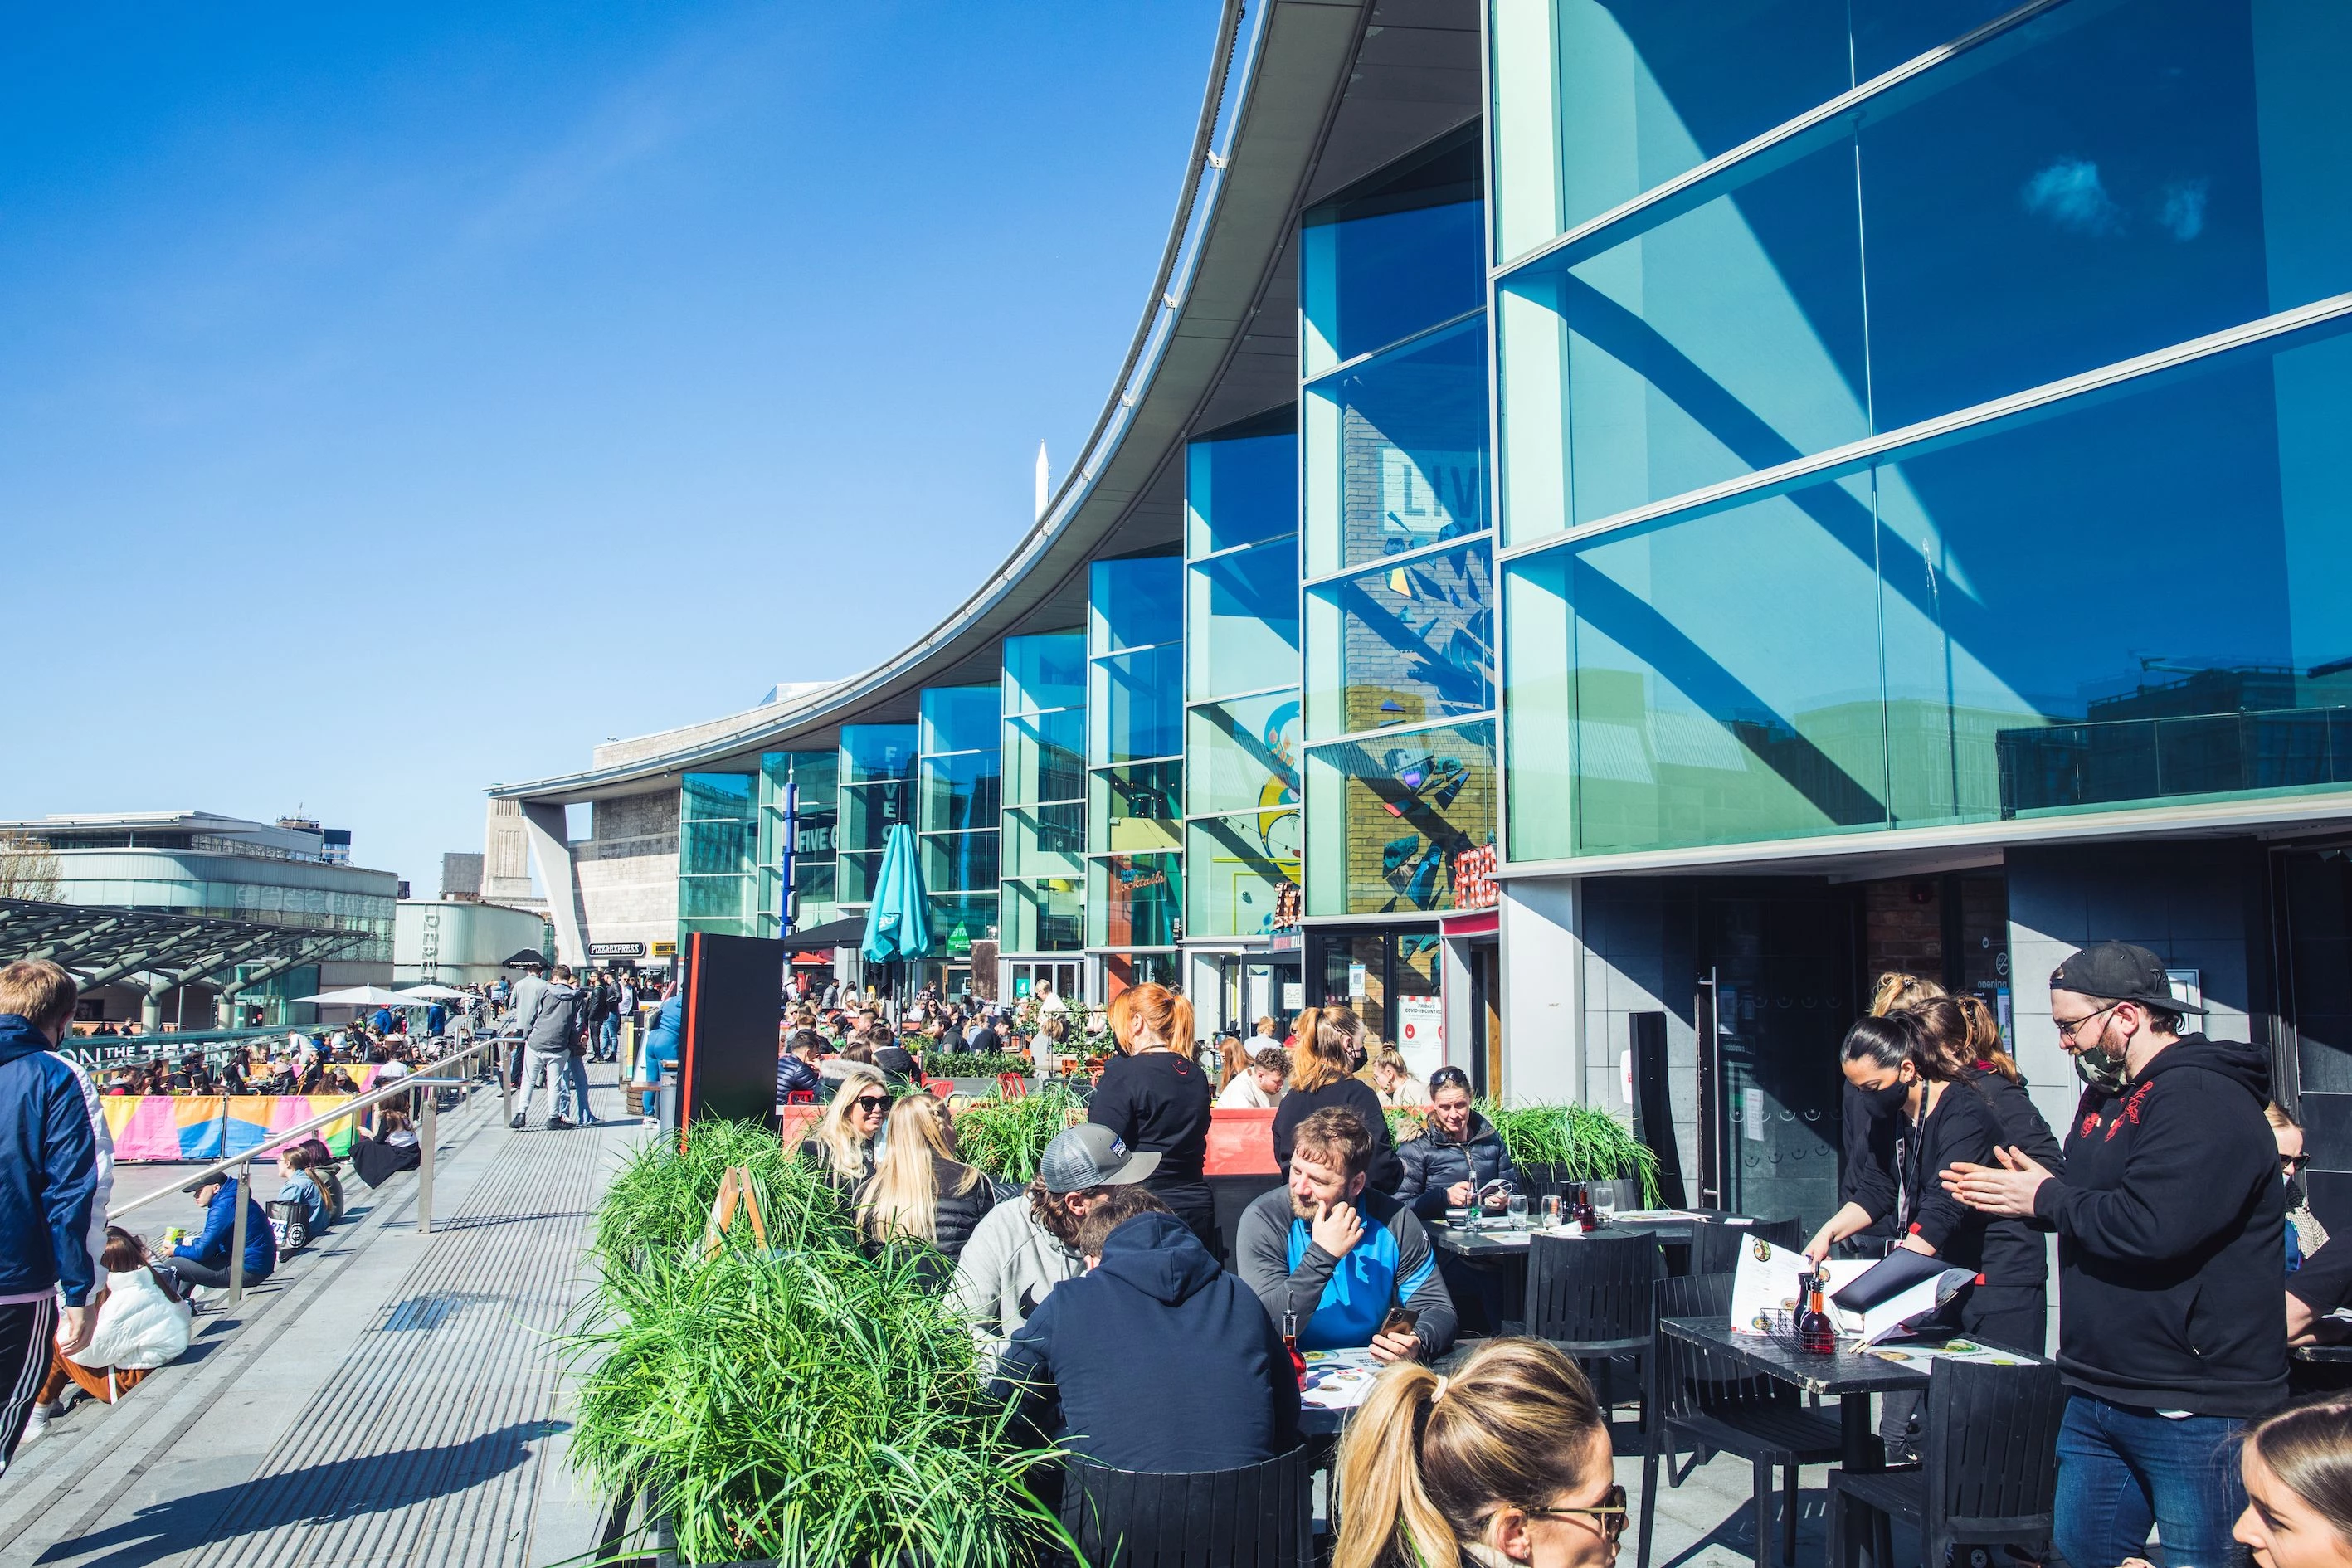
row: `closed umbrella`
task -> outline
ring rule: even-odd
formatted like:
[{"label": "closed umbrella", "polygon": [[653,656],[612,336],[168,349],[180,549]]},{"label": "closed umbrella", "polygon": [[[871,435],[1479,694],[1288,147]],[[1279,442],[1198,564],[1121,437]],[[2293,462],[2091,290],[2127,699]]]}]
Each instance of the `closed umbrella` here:
[{"label": "closed umbrella", "polygon": [[869,962],[893,964],[921,958],[932,950],[927,899],[919,865],[917,839],[911,827],[902,823],[892,827],[887,837],[873,902],[870,906],[861,952]]}]

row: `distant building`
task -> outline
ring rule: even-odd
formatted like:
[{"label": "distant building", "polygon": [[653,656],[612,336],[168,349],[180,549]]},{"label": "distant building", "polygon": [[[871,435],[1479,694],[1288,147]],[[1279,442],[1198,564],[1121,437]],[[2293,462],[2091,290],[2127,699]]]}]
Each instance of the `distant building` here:
[{"label": "distant building", "polygon": [[522,949],[548,950],[546,923],[541,912],[469,900],[405,900],[397,905],[392,980],[400,987],[428,982],[444,985],[486,984],[509,973],[502,962]]},{"label": "distant building", "polygon": [[193,1029],[215,1026],[220,994],[233,988],[242,1008],[261,1007],[266,1021],[309,1022],[310,1011],[289,1000],[328,989],[390,981],[398,877],[350,865],[350,834],[296,817],[271,824],[199,811],[69,814],[0,823],[0,836],[46,848],[58,861],[54,903],[357,935],[357,941],[326,959],[266,973],[271,963],[231,965],[215,973],[128,973],[89,989],[81,1001],[79,1017],[91,1023],[133,1021]]}]

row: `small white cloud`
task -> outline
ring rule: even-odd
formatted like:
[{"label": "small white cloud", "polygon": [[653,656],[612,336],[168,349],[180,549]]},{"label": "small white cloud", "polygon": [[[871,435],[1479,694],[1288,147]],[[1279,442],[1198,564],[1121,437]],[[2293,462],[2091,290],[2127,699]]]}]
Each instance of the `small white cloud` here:
[{"label": "small white cloud", "polygon": [[2199,179],[2172,183],[2165,188],[2163,205],[2158,221],[2179,241],[2186,242],[2196,238],[2204,229],[2209,182]]},{"label": "small white cloud", "polygon": [[2095,236],[2121,233],[2124,226],[2122,210],[2105,190],[2096,163],[2084,159],[2062,159],[2035,174],[2025,184],[2021,194],[2027,211],[2047,217],[2062,228]]}]

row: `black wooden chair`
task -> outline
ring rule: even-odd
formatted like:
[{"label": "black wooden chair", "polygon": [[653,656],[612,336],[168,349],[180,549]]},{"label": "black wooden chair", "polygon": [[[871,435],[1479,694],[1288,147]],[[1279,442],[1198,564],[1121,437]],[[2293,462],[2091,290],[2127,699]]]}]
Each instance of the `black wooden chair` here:
[{"label": "black wooden chair", "polygon": [[1550,1342],[1593,1374],[1604,1413],[1613,1402],[1613,1367],[1622,1357],[1641,1363],[1652,1338],[1653,1287],[1663,1272],[1656,1238],[1645,1233],[1572,1238],[1534,1235],[1530,1239],[1524,1311],[1526,1334]]},{"label": "black wooden chair", "polygon": [[2052,1538],[2056,1471],[2055,1445],[2066,1402],[2056,1366],[2044,1363],[2009,1366],[1947,1361],[1935,1364],[1927,1397],[1924,1459],[1920,1465],[1873,1473],[1829,1472],[1831,1565],[1841,1568],[1848,1558],[1847,1502],[1871,1510],[1874,1568],[1892,1568],[1887,1520],[1899,1517],[1921,1530],[1924,1563],[1943,1563],[1955,1546],[2042,1545]]},{"label": "black wooden chair", "polygon": [[1204,1563],[1240,1568],[1312,1568],[1311,1482],[1318,1466],[1328,1461],[1328,1449],[1310,1443],[1257,1466],[1225,1471],[1153,1473],[1120,1471],[1077,1458],[1066,1459],[1057,1514],[1090,1568],[1191,1568]]},{"label": "black wooden chair", "polygon": [[1731,1226],[1712,1222],[1693,1227],[1690,1273],[1694,1276],[1736,1273],[1739,1255],[1759,1237],[1780,1248],[1801,1248],[1805,1240],[1800,1219],[1793,1217],[1775,1222]]},{"label": "black wooden chair", "polygon": [[[1780,1562],[1793,1564],[1796,1549],[1799,1467],[1835,1461],[1842,1452],[1838,1417],[1803,1405],[1794,1385],[1754,1372],[1734,1358],[1664,1333],[1662,1324],[1670,1318],[1728,1318],[1733,1275],[1719,1273],[1659,1279],[1654,1288],[1654,1335],[1648,1363],[1647,1426],[1637,1566],[1649,1568],[1659,1472],[1662,1458],[1671,1484],[1678,1485],[1690,1469],[1719,1451],[1748,1458],[1754,1469],[1755,1561],[1763,1563],[1772,1533],[1775,1468],[1780,1471],[1783,1503]],[[1692,1465],[1676,1474],[1674,1456],[1685,1447],[1693,1451]]]}]

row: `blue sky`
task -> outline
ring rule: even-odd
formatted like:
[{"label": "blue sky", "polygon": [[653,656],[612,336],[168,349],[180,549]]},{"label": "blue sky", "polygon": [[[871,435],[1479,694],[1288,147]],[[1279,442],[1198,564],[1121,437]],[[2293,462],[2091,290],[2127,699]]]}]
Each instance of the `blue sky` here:
[{"label": "blue sky", "polygon": [[1216,20],[1210,0],[1087,5],[792,3],[15,8],[0,85],[0,519],[18,600],[0,636],[14,710],[0,815],[192,806],[266,818],[297,807],[355,831],[357,858],[436,888],[440,851],[479,848],[484,784],[583,766],[593,742],[742,709],[777,680],[838,677],[892,653],[961,597],[1029,524],[1034,444],[1046,438],[1061,468],[1093,421],[1141,310],[1179,188]]}]

